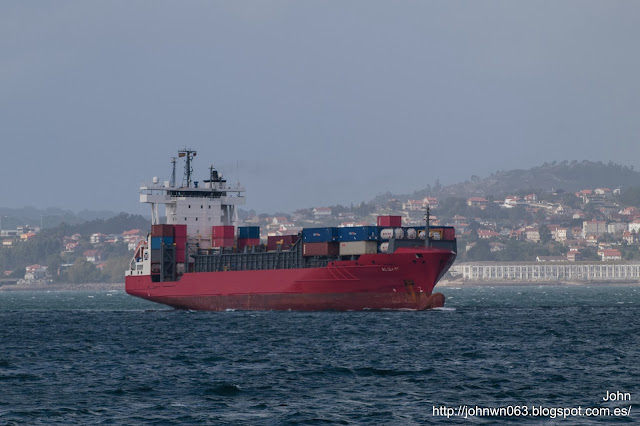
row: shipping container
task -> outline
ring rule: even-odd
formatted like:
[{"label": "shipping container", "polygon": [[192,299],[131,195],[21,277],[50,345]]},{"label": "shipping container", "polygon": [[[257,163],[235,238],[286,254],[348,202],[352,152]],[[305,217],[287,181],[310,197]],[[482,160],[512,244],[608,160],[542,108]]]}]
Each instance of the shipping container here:
[{"label": "shipping container", "polygon": [[385,228],[380,231],[380,238],[383,239],[390,239],[394,237],[394,232],[393,228]]},{"label": "shipping container", "polygon": [[186,238],[187,236],[187,225],[185,224],[180,224],[178,225],[174,225],[174,236],[176,239],[179,238]]},{"label": "shipping container", "polygon": [[453,227],[446,227],[442,230],[444,230],[443,234],[444,234],[442,239],[450,241],[455,240],[456,236],[455,235],[455,228]]},{"label": "shipping container", "polygon": [[349,227],[339,228],[339,239],[341,242],[345,241],[365,241],[378,240],[380,236],[380,228],[373,226],[363,226],[361,227]]},{"label": "shipping container", "polygon": [[400,216],[378,216],[377,221],[377,225],[380,227],[401,227],[402,225],[402,217]]},{"label": "shipping container", "polygon": [[340,256],[354,255],[371,254],[376,254],[378,250],[378,245],[377,241],[351,241],[349,242],[340,242],[340,247],[339,252]]},{"label": "shipping container", "polygon": [[281,236],[269,236],[267,242],[267,251],[273,251],[277,250],[279,244],[281,250],[289,250],[293,245],[299,238],[297,235],[285,235]]},{"label": "shipping container", "polygon": [[155,224],[157,225],[152,225],[151,236],[154,237],[174,237],[174,227],[173,225],[161,224]]},{"label": "shipping container", "polygon": [[441,228],[431,228],[429,232],[429,237],[433,240],[442,240],[443,238],[443,229]]},{"label": "shipping container", "polygon": [[235,244],[235,239],[233,238],[214,238],[212,243],[212,247],[216,248],[229,247],[233,247]]},{"label": "shipping container", "polygon": [[303,242],[308,243],[316,243],[333,242],[337,242],[339,238],[338,233],[338,228],[332,227],[325,227],[321,228],[307,228],[303,229]]},{"label": "shipping container", "polygon": [[174,241],[174,237],[163,236],[161,237],[152,237],[151,240],[151,249],[161,249],[163,244],[166,245],[173,245]]},{"label": "shipping container", "polygon": [[243,251],[245,247],[249,246],[249,247],[253,246],[257,246],[260,245],[260,239],[258,238],[250,238],[240,239],[240,237],[237,241],[237,246],[238,250]]},{"label": "shipping container", "polygon": [[151,252],[151,262],[160,262],[161,258],[161,249],[152,249]]},{"label": "shipping container", "polygon": [[253,239],[260,238],[260,227],[258,226],[246,226],[244,227],[238,227],[238,239]]},{"label": "shipping container", "polygon": [[417,236],[417,232],[415,228],[405,228],[405,235],[407,239],[415,239]]},{"label": "shipping container", "polygon": [[180,250],[180,249],[184,250],[186,245],[187,240],[186,237],[175,237],[174,242],[176,246],[176,250]]},{"label": "shipping container", "polygon": [[425,238],[425,232],[424,228],[414,227],[404,227],[402,228],[387,228],[381,229],[380,234],[380,239],[387,240],[392,238],[401,239],[408,239]]},{"label": "shipping container", "polygon": [[176,262],[185,262],[186,259],[185,254],[186,256],[186,251],[183,249],[176,249]]},{"label": "shipping container", "polygon": [[213,226],[212,229],[212,235],[214,239],[229,239],[229,238],[233,239],[235,236],[235,227],[233,226]]},{"label": "shipping container", "polygon": [[198,249],[210,249],[212,246],[212,239],[210,238],[200,236],[194,241],[196,242],[191,242],[191,244],[197,244]]},{"label": "shipping container", "polygon": [[380,253],[387,253],[388,251],[389,243],[387,242],[383,242],[382,244],[381,242],[379,249]]},{"label": "shipping container", "polygon": [[303,243],[303,256],[337,256],[339,253],[339,243],[335,242],[322,242],[318,243]]}]

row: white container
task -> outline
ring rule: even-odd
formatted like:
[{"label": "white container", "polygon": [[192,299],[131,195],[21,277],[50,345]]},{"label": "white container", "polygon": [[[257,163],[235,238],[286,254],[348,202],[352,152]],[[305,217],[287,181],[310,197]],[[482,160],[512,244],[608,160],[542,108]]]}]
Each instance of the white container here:
[{"label": "white container", "polygon": [[417,233],[415,229],[414,228],[410,228],[406,230],[406,235],[408,239],[416,239],[417,235]]},{"label": "white container", "polygon": [[396,239],[403,239],[404,237],[404,231],[400,228],[396,228],[394,231],[394,235]]},{"label": "white container", "polygon": [[394,232],[395,231],[391,228],[384,228],[386,229],[382,229],[380,233],[380,238],[383,239],[389,239],[393,238]]},{"label": "white container", "polygon": [[380,244],[379,251],[382,253],[386,253],[388,252],[388,248],[389,244],[388,242],[385,242]]},{"label": "white container", "polygon": [[377,241],[355,241],[351,242],[340,242],[340,256],[350,255],[377,254]]}]

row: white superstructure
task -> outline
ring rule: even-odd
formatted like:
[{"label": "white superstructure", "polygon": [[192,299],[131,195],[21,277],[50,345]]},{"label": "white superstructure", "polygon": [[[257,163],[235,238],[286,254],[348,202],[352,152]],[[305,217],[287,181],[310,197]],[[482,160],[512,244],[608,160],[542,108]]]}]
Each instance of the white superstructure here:
[{"label": "white superstructure", "polygon": [[140,187],[140,202],[151,204],[152,212],[152,224],[161,224],[159,207],[162,203],[165,207],[166,225],[187,224],[187,233],[190,238],[210,238],[212,226],[229,225],[237,226],[237,206],[245,205],[245,188],[239,184],[229,185],[219,172],[212,167],[209,171],[209,178],[200,182],[191,180],[191,161],[197,152],[185,149],[179,152],[179,157],[186,157],[185,178],[179,187],[175,182],[175,161],[172,181],[159,182],[156,177],[151,184],[145,184]]}]

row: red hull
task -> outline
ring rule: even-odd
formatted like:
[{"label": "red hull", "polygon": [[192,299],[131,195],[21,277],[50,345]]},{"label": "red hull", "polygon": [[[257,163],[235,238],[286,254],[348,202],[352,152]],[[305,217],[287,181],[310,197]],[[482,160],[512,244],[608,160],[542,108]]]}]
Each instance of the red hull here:
[{"label": "red hull", "polygon": [[286,269],[190,273],[183,275],[178,282],[152,282],[150,276],[126,276],[126,291],[132,295],[181,309],[221,311],[233,309],[242,310],[291,310],[312,311],[319,310],[414,309],[419,310],[443,306],[445,297],[432,291],[438,280],[448,269],[455,258],[455,252],[432,248],[401,248],[392,254],[377,254],[363,255],[356,261],[336,261],[323,268]]}]

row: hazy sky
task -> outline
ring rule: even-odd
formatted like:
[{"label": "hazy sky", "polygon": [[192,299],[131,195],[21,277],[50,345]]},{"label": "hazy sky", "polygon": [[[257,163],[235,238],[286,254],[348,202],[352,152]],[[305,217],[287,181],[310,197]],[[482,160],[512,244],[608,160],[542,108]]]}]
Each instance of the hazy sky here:
[{"label": "hazy sky", "polygon": [[526,168],[554,160],[601,160],[639,167],[640,109],[640,3],[636,1],[223,1],[5,1],[0,2],[0,73],[1,207],[60,207],[75,210],[96,209],[149,213],[138,205],[138,186],[154,176],[169,180],[171,156],[186,145],[199,151],[194,163],[196,180],[204,178],[211,163],[233,180],[238,176],[247,189],[248,207],[263,212],[363,201],[385,191],[410,192],[438,179],[446,184],[513,168]]}]

